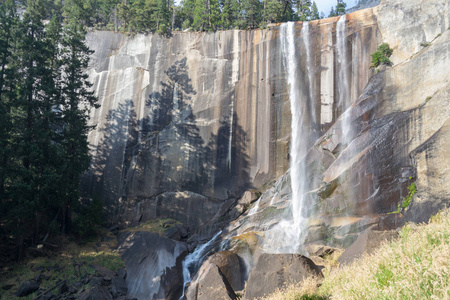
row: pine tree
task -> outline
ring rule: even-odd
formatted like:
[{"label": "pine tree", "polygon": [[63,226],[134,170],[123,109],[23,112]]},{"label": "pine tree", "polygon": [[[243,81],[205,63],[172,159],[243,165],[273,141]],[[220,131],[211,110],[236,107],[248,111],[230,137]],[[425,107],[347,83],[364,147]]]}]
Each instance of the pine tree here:
[{"label": "pine tree", "polygon": [[311,20],[315,20],[320,19],[320,17],[318,9],[315,1],[314,0],[311,6]]},{"label": "pine tree", "polygon": [[337,16],[344,15],[346,10],[346,3],[342,0],[337,0],[336,13]]},{"label": "pine tree", "polygon": [[17,37],[16,31],[19,20],[16,10],[16,6],[13,0],[7,0],[0,4],[0,224],[8,222],[8,214],[10,203],[8,199],[7,181],[10,176],[9,164],[11,160],[13,151],[10,146],[12,124],[11,117],[11,101],[14,97],[17,77],[16,74],[16,61],[14,58],[16,49]]},{"label": "pine tree", "polygon": [[89,110],[96,105],[96,99],[90,89],[91,85],[88,80],[88,76],[83,72],[88,66],[90,51],[84,42],[85,32],[79,24],[72,22],[65,28],[62,43],[62,61],[63,65],[62,70],[64,75],[62,81],[60,106],[61,110],[62,130],[60,134],[61,142],[61,153],[62,157],[60,166],[62,176],[60,186],[64,187],[64,196],[65,202],[62,207],[63,215],[63,231],[67,233],[71,231],[72,214],[72,209],[78,200],[78,187],[81,175],[89,166],[89,151],[87,139],[87,135],[90,128],[87,124]]},{"label": "pine tree", "polygon": [[242,0],[241,3],[241,10],[243,19],[241,23],[241,28],[244,29],[249,29],[258,27],[260,23],[262,20],[262,12],[261,5],[259,1],[260,0]]}]

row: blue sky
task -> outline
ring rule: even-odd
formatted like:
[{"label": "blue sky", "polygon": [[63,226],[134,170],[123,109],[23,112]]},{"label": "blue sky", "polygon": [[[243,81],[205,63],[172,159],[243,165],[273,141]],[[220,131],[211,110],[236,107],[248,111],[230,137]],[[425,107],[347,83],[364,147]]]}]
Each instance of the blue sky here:
[{"label": "blue sky", "polygon": [[[322,12],[322,10],[327,18],[332,6],[336,7],[337,1],[335,0],[314,0],[318,6],[319,12]],[[357,2],[357,0],[345,0],[343,1],[347,4],[347,8],[353,7]]]}]

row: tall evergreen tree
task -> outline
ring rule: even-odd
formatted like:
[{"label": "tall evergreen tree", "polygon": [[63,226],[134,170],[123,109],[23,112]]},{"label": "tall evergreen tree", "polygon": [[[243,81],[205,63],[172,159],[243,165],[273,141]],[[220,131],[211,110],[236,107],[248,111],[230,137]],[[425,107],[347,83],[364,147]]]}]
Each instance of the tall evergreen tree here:
[{"label": "tall evergreen tree", "polygon": [[84,42],[85,32],[79,24],[72,22],[65,28],[62,43],[62,65],[63,77],[61,89],[61,99],[59,107],[61,108],[62,131],[60,132],[61,144],[61,181],[60,186],[64,187],[64,195],[65,202],[62,207],[63,213],[63,231],[67,233],[71,232],[71,225],[72,219],[71,215],[73,206],[77,203],[79,197],[78,192],[78,187],[81,174],[89,168],[89,159],[87,136],[89,129],[87,123],[89,110],[96,105],[96,99],[90,89],[91,85],[84,71],[88,66],[90,51]]}]

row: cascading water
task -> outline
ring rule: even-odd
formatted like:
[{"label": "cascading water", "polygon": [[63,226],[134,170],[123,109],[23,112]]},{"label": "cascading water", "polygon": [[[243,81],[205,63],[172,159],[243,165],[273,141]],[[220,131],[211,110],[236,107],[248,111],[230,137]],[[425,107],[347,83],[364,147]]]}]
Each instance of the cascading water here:
[{"label": "cascading water", "polygon": [[307,126],[305,117],[307,104],[307,99],[303,96],[299,87],[299,75],[297,71],[299,67],[297,63],[299,53],[296,53],[295,40],[295,22],[288,22],[280,26],[280,39],[281,47],[284,58],[284,65],[287,72],[291,113],[292,114],[291,129],[290,158],[290,172],[292,195],[291,205],[292,219],[282,221],[267,233],[268,240],[270,240],[270,245],[264,250],[267,252],[284,253],[299,253],[303,252],[302,246],[305,238],[306,219],[304,216],[304,201],[306,170],[302,160],[307,153],[308,146],[309,130],[310,126]]},{"label": "cascading water", "polygon": [[[350,95],[349,76],[349,67],[348,69],[349,62],[347,57],[346,36],[346,15],[342,15],[337,23],[336,33],[336,37],[337,57],[339,70],[338,83],[338,90],[339,94],[338,103],[340,109],[342,113],[350,107],[351,103]],[[351,126],[351,120],[348,114],[344,114],[341,125],[342,136],[341,137],[342,144],[346,145],[349,143]]]},{"label": "cascading water", "polygon": [[310,39],[311,41],[310,33],[310,29],[309,22],[305,21],[307,22],[303,22],[302,32],[302,36],[306,52],[306,64],[308,77],[309,91],[309,95],[311,120],[314,125],[316,122],[316,114],[314,102],[314,80],[313,65],[313,61],[311,57],[311,50]]},{"label": "cascading water", "polygon": [[206,243],[196,247],[193,253],[188,254],[182,263],[183,273],[183,291],[180,300],[184,299],[185,293],[185,288],[187,284],[191,281],[191,273],[195,273],[198,269],[203,261],[205,255],[209,249],[208,248],[218,237],[223,231],[220,231],[214,235],[213,238]]}]

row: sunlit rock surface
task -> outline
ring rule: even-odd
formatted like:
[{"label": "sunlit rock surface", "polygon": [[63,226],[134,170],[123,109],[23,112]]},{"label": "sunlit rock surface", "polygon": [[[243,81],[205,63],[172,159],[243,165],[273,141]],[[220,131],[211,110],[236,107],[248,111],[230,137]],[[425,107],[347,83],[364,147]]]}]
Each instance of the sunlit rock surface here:
[{"label": "sunlit rock surface", "polygon": [[[213,33],[175,33],[169,38],[152,35],[129,36],[108,32],[93,32],[88,35],[88,44],[95,52],[89,73],[101,106],[91,114],[90,124],[97,127],[89,135],[93,158],[91,169],[82,182],[83,197],[99,196],[104,202],[111,221],[120,221],[124,226],[156,218],[173,218],[189,226],[193,234],[189,240],[194,245],[200,241],[206,242],[220,229],[221,250],[234,252],[242,259],[248,274],[263,253],[278,253],[269,233],[280,221],[291,218],[290,205],[292,193],[289,169],[291,133],[291,116],[286,66],[282,54],[279,25],[274,25],[264,30],[242,31],[224,31]],[[339,45],[345,47],[347,65],[338,60],[337,17],[309,22],[306,41],[305,23],[295,23],[295,48],[298,54],[295,85],[299,87],[309,114],[304,127],[311,134],[304,142],[308,149],[307,154],[300,162],[306,168],[304,216],[308,218],[305,243],[348,247],[368,228],[383,230],[400,226],[406,221],[424,222],[435,212],[449,203],[450,184],[450,1],[415,0],[411,1],[384,1],[378,6],[346,15],[344,34]],[[394,50],[391,66],[370,69],[371,55],[382,41],[389,43]],[[413,181],[418,188],[409,207],[401,213],[394,214]],[[348,79],[347,99],[342,99],[342,75]]]}]

